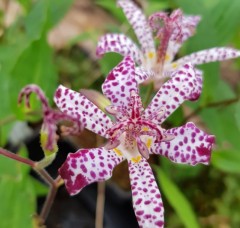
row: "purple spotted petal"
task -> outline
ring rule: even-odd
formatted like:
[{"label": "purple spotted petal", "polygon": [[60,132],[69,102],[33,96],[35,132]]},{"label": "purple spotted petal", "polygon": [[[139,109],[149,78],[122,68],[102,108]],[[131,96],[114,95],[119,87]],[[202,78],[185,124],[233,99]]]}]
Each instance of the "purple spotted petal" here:
[{"label": "purple spotted petal", "polygon": [[[180,43],[182,43],[188,39],[190,37],[194,35],[196,28],[196,27],[201,19],[201,17],[199,16],[190,16],[182,15],[178,20],[171,36],[170,40],[173,41]],[[180,12],[182,13],[181,10]]]},{"label": "purple spotted petal", "polygon": [[56,91],[54,98],[54,100],[59,109],[63,112],[77,119],[85,125],[86,125],[86,128],[104,137],[106,137],[106,131],[112,124],[112,123],[109,117],[95,105],[84,96],[79,93],[60,85]]},{"label": "purple spotted petal", "polygon": [[142,158],[139,162],[135,162],[129,161],[129,169],[131,186],[133,198],[133,205],[136,216],[140,227],[164,227],[164,210],[161,196],[152,171],[150,166],[146,160],[146,159]]},{"label": "purple spotted petal", "polygon": [[168,44],[167,53],[168,58],[164,61],[167,62],[172,62],[173,59],[178,52],[181,47],[183,42],[185,41],[195,33],[195,29],[199,22],[201,18],[200,16],[184,16],[182,17],[181,26],[181,38],[180,42],[177,38],[179,36],[177,31],[179,27],[173,32],[173,34],[170,39]]},{"label": "purple spotted petal", "polygon": [[107,180],[111,177],[113,168],[117,165],[124,160],[123,157],[118,155],[114,152],[110,150],[107,150],[103,148],[96,148],[92,149],[81,149],[74,153],[69,154],[66,160],[59,170],[59,173],[63,180],[68,191],[72,196],[80,192],[85,186],[94,182]]},{"label": "purple spotted petal", "polygon": [[196,76],[195,71],[192,65],[189,63],[183,66],[172,75],[172,78],[165,83],[163,85],[157,93],[145,111],[146,116],[151,119],[153,115],[155,115],[163,108],[165,109],[165,113],[163,115],[161,119],[155,120],[159,125],[177,108],[186,100],[196,100],[199,96],[201,92],[201,85],[198,84],[201,83],[201,78]]},{"label": "purple spotted petal", "polygon": [[151,70],[147,70],[146,68],[142,67],[136,67],[135,70],[135,76],[136,80],[139,84],[149,79],[154,77],[155,73]]},{"label": "purple spotted petal", "polygon": [[173,128],[169,130],[166,130],[166,134],[174,135],[175,138],[167,142],[161,142],[157,144],[155,143],[152,147],[150,151],[152,153],[162,155],[168,158],[172,161],[178,163],[186,164],[195,165],[199,163],[208,164],[210,160],[212,147],[215,141],[215,137],[213,135],[209,135],[204,132],[195,126],[193,123],[190,122],[185,125],[181,127]]},{"label": "purple spotted petal", "polygon": [[98,57],[100,57],[104,54],[110,52],[115,52],[120,54],[124,56],[128,56],[128,55],[132,57],[136,63],[141,64],[142,62],[143,57],[142,53],[133,41],[128,37],[123,34],[107,34],[103,36],[102,36],[98,42],[97,46],[97,50],[96,53]]},{"label": "purple spotted petal", "polygon": [[210,62],[221,61],[229,59],[236,58],[240,56],[240,51],[232,48],[227,48],[221,47],[219,48],[215,47],[217,48],[213,48],[196,52],[181,58],[174,63],[179,64],[183,64],[187,62],[191,62],[192,64],[197,65]]},{"label": "purple spotted petal", "polygon": [[123,10],[129,22],[132,26],[142,48],[142,52],[146,55],[148,53],[155,53],[155,48],[151,30],[147,22],[147,20],[141,9],[137,6],[136,6],[134,2],[129,0],[118,0],[118,4]]},{"label": "purple spotted petal", "polygon": [[124,58],[122,62],[121,62],[110,72],[102,86],[102,90],[104,95],[111,101],[112,105],[119,106],[123,106],[128,107],[131,95],[130,93],[132,89],[133,90],[138,91],[138,85],[136,80],[135,79],[135,66],[133,61],[130,56],[128,56]]}]

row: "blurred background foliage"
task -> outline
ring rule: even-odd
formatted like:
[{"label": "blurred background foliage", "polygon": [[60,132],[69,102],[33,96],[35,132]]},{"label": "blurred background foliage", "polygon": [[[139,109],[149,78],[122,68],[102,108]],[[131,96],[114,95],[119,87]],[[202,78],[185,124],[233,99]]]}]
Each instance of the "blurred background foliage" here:
[{"label": "blurred background foliage", "polygon": [[[0,90],[2,94],[0,109],[0,146],[5,146],[8,141],[11,130],[16,122],[20,120],[33,122],[40,119],[30,114],[34,111],[39,114],[40,106],[33,95],[32,102],[32,110],[27,110],[21,105],[17,106],[17,96],[22,87],[31,83],[36,83],[44,90],[51,104],[54,91],[60,82],[76,90],[83,88],[89,88],[101,91],[101,84],[109,71],[123,58],[116,54],[106,54],[100,61],[95,58],[95,49],[98,38],[106,32],[122,32],[137,40],[121,9],[117,8],[115,0],[98,0],[94,1],[72,0],[11,0],[1,0],[0,6]],[[177,110],[168,120],[166,126],[170,127],[177,126],[188,121],[194,121],[199,127],[216,136],[216,142],[210,166],[199,165],[195,167],[173,164],[163,157],[153,166],[164,199],[166,223],[167,227],[240,227],[240,129],[240,82],[240,59],[220,63],[210,63],[200,67],[204,72],[204,81],[203,92],[199,101],[192,103],[188,102]],[[145,0],[139,1],[147,15],[157,11],[164,10],[170,11],[180,7],[187,14],[194,14],[201,15],[202,19],[196,30],[196,34],[185,43],[179,53],[178,57],[203,49],[220,46],[229,46],[240,49],[240,0],[197,0],[193,1],[185,0]],[[31,177],[28,168],[8,159],[1,157],[0,162],[0,227],[33,227],[32,216],[36,210],[36,196],[46,194],[46,188]],[[18,148],[20,155],[27,156],[26,149],[22,145]]]}]

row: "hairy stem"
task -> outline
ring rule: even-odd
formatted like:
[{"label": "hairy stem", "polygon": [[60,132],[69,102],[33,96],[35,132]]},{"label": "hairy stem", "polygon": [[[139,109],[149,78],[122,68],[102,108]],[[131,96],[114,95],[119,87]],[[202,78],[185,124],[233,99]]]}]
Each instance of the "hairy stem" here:
[{"label": "hairy stem", "polygon": [[22,157],[16,154],[6,150],[2,148],[0,148],[0,154],[4,156],[12,159],[16,161],[18,161],[24,164],[31,166],[33,169],[36,165],[36,162],[33,161],[29,159],[25,158]]},{"label": "hairy stem", "polygon": [[44,204],[40,213],[40,217],[43,223],[44,224],[47,218],[53,203],[57,192],[58,187],[55,185],[51,185],[47,197],[45,200]]},{"label": "hairy stem", "polygon": [[39,169],[35,168],[34,170],[39,174],[44,181],[48,184],[50,188],[48,194],[46,198],[43,206],[40,213],[40,220],[41,220],[39,225],[44,225],[45,222],[48,216],[56,195],[61,179],[62,178],[58,177],[54,180],[47,172],[45,169]]}]

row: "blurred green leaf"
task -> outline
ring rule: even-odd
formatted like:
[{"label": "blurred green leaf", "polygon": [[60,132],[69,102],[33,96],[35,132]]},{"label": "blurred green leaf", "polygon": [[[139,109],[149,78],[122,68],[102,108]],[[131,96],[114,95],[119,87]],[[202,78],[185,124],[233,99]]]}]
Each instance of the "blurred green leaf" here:
[{"label": "blurred green leaf", "polygon": [[46,0],[39,0],[41,1],[37,1],[33,8],[29,13],[29,15],[25,18],[24,22],[26,30],[26,35],[29,41],[35,40],[40,38],[44,28],[47,19],[48,5],[48,1]]},{"label": "blurred green leaf", "polygon": [[188,48],[189,52],[191,52],[205,48],[213,47],[225,44],[228,40],[232,38],[237,31],[239,24],[240,16],[239,12],[240,8],[240,2],[237,0],[233,0],[230,5],[228,0],[219,0],[212,2],[210,5],[207,0],[198,0],[194,1],[182,0],[175,0],[176,5],[183,9],[184,12],[188,14],[198,14],[202,16],[202,20],[199,25],[197,29],[197,34],[188,41]]},{"label": "blurred green leaf", "polygon": [[199,227],[196,216],[189,202],[178,188],[165,174],[159,167],[154,166],[154,170],[155,170],[157,175],[157,179],[161,185],[161,189],[171,205],[173,207],[186,228],[199,228]]},{"label": "blurred green leaf", "polygon": [[10,179],[6,177],[0,177],[0,194],[1,198],[0,211],[0,219],[2,228],[17,228],[21,227],[28,228],[33,228],[33,216],[36,208],[34,190],[32,185],[28,178],[26,177],[22,179]]},{"label": "blurred green leaf", "polygon": [[[236,149],[240,149],[239,138],[240,130],[238,126],[234,117],[237,103],[229,105],[221,105],[217,107],[209,107],[204,108],[200,114],[212,134],[216,135],[217,142],[221,145],[227,141]],[[233,92],[227,84],[222,81],[218,81],[217,87],[215,84],[215,98],[214,102],[222,101],[232,99],[236,97]]]},{"label": "blurred green leaf", "polygon": [[181,164],[177,164],[177,163],[173,165],[172,161],[171,161],[167,158],[163,156],[161,156],[160,158],[159,156],[161,167],[161,169],[166,173],[168,173],[169,178],[171,178],[175,183],[179,183],[184,180],[197,178],[200,173],[204,168],[205,167],[201,165],[195,166],[193,166]]},{"label": "blurred green leaf", "polygon": [[146,9],[143,9],[144,13],[146,16],[147,19],[147,16],[159,11],[163,11],[168,8],[169,8],[169,1],[161,1],[155,0],[157,1],[149,1],[147,5]]},{"label": "blurred green leaf", "polygon": [[240,101],[236,103],[235,108],[235,115],[234,115],[239,131],[240,129]]},{"label": "blurred green leaf", "polygon": [[97,0],[96,3],[98,5],[109,11],[112,15],[120,21],[122,22],[126,20],[125,16],[120,7],[117,7],[117,4],[115,0]]},{"label": "blurred green leaf", "polygon": [[34,83],[38,85],[42,88],[45,93],[47,97],[52,97],[57,84],[57,75],[55,67],[53,63],[53,54],[52,50],[47,43],[45,37],[42,38],[32,43],[23,53],[21,57],[17,63],[12,73],[10,88],[11,94],[10,99],[11,97],[11,102],[12,108],[16,114],[19,114],[19,108],[16,104],[18,95],[22,87],[30,83]]},{"label": "blurred green leaf", "polygon": [[[8,29],[0,46],[0,90],[6,95],[2,103],[0,113],[0,120],[7,118],[13,110],[15,115],[16,113],[18,118],[22,118],[21,109],[18,111],[17,100],[17,96],[21,88],[27,84],[31,83],[35,83],[42,87],[48,97],[52,96],[56,87],[57,79],[56,69],[52,61],[53,57],[52,49],[48,46],[46,38],[48,29],[57,23],[63,16],[69,8],[73,1],[71,0],[50,1],[46,0],[39,0],[34,3],[26,16],[20,19]],[[1,126],[1,145],[6,141],[6,135],[10,128],[10,125],[6,126]],[[20,0],[23,5],[28,5],[28,0]]]},{"label": "blurred green leaf", "polygon": [[43,183],[38,180],[34,179],[36,178],[30,177],[32,183],[34,188],[35,194],[38,196],[43,196],[47,195],[48,191],[49,191],[49,187]]},{"label": "blurred green leaf", "polygon": [[89,37],[94,38],[94,39],[97,38],[96,41],[98,38],[98,33],[97,35],[96,31],[92,30],[93,31],[89,31],[83,32],[80,34],[74,37],[68,41],[68,46],[72,46],[83,41],[85,41],[89,39]]},{"label": "blurred green leaf", "polygon": [[224,150],[222,151],[215,151],[212,155],[211,163],[217,168],[225,172],[234,173],[240,173],[240,155],[239,151],[228,150]]},{"label": "blurred green leaf", "polygon": [[123,57],[119,54],[115,53],[106,53],[103,58],[99,60],[100,67],[101,69],[102,74],[103,72],[104,77],[106,77],[111,70],[121,61]]},{"label": "blurred green leaf", "polygon": [[[7,227],[16,228],[20,227],[33,228],[33,216],[36,210],[35,193],[32,183],[28,175],[30,167],[26,165],[16,161],[9,158],[4,157],[0,155],[0,194],[1,198],[0,211],[0,226],[4,228],[9,228]],[[25,147],[22,147],[18,155],[25,157],[26,153]]]},{"label": "blurred green leaf", "polygon": [[[18,74],[14,68],[22,54],[29,48],[34,40],[39,39],[44,31],[44,23],[46,22],[47,8],[47,0],[40,0],[35,3],[29,13],[23,20],[23,24],[18,28],[15,24],[7,30],[5,37],[0,45],[0,89],[2,94],[6,94],[2,100],[0,114],[0,120],[8,119],[8,116],[12,116],[12,106],[16,111],[17,107],[17,95],[23,82],[28,83],[32,83],[31,78],[28,77],[29,81],[27,82],[25,76],[25,72],[21,72],[22,75]],[[6,142],[7,134],[12,124],[6,125],[0,125],[1,131],[0,142],[2,146]],[[13,81],[14,76],[12,74],[14,70],[18,76],[18,81]],[[31,69],[31,65],[28,65],[32,62],[24,62],[28,68],[28,73]],[[36,55],[37,48],[33,54],[33,60]],[[8,35],[8,30],[15,30],[10,33]],[[17,83],[20,81],[20,84]]]},{"label": "blurred green leaf", "polygon": [[27,11],[29,10],[32,3],[32,1],[30,0],[17,0],[17,2],[19,2],[26,12]]},{"label": "blurred green leaf", "polygon": [[49,16],[48,20],[49,26],[50,28],[57,24],[64,16],[66,14],[73,2],[73,0],[52,0],[47,2],[49,2]]},{"label": "blurred green leaf", "polygon": [[182,123],[184,116],[184,115],[182,107],[180,107],[174,111],[167,119],[167,122],[169,122],[173,125],[172,126],[176,127],[174,126],[178,126]]}]

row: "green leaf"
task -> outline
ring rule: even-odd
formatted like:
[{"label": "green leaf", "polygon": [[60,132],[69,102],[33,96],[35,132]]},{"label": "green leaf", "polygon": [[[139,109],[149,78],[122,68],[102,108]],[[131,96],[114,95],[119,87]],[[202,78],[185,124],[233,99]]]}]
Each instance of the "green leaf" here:
[{"label": "green leaf", "polygon": [[73,0],[53,0],[49,1],[49,16],[48,20],[49,24],[49,27],[52,27],[58,23],[63,17],[69,9],[73,2]]},{"label": "green leaf", "polygon": [[[20,179],[29,172],[30,168],[30,167],[25,164],[19,162],[15,160],[9,158],[2,155],[0,155],[0,172],[1,176],[2,176],[15,179]],[[27,155],[26,147],[22,146],[18,152],[17,154],[22,157],[26,157]]]},{"label": "green leaf", "polygon": [[39,85],[45,93],[47,97],[52,97],[57,85],[57,75],[55,67],[52,60],[53,58],[53,54],[52,50],[47,43],[44,36],[42,38],[32,43],[23,53],[16,65],[12,73],[10,88],[11,94],[10,98],[11,98],[12,109],[14,113],[21,116],[19,112],[20,110],[16,104],[18,95],[22,87],[26,86],[27,84],[32,83]]},{"label": "green leaf", "polygon": [[32,2],[31,0],[17,0],[17,2],[19,2],[26,12],[27,11],[30,9]]},{"label": "green leaf", "polygon": [[[228,141],[234,149],[240,149],[239,139],[240,129],[236,123],[236,118],[233,117],[236,115],[236,103],[226,106],[222,105],[217,107],[209,107],[204,108],[200,114],[202,118],[208,127],[210,132],[216,136],[217,141],[220,145],[224,145]],[[212,103],[232,99],[236,96],[228,85],[222,81],[218,81],[220,82],[215,87],[215,93],[214,102],[209,102]]]},{"label": "green leaf", "polygon": [[[20,86],[22,83],[18,84],[18,81],[25,81],[25,83],[31,83],[31,77],[28,77],[29,81],[27,82],[24,73],[20,75],[15,70],[18,80],[14,81],[12,73],[16,64],[17,64],[19,59],[22,56],[23,52],[27,50],[34,40],[39,39],[44,31],[45,24],[47,17],[47,0],[40,0],[35,3],[27,16],[18,23],[13,25],[8,29],[4,35],[4,38],[0,45],[0,90],[4,95],[4,99],[2,99],[0,113],[0,122],[6,119],[13,114],[11,108],[14,106],[15,111],[17,108],[17,94],[20,90]],[[11,127],[11,124],[5,124],[0,126],[1,135],[0,136],[0,144],[3,145],[5,144],[8,132]],[[31,69],[29,63],[25,63],[28,68],[28,73]],[[35,52],[38,52],[37,48],[33,54],[33,60],[36,55]]]},{"label": "green leaf", "polygon": [[96,3],[98,5],[109,11],[113,15],[120,21],[123,22],[121,21],[126,21],[125,15],[124,14],[121,9],[122,8],[117,7],[117,4],[115,0],[97,0]]},{"label": "green leaf", "polygon": [[44,29],[47,18],[48,2],[47,0],[40,0],[38,1],[37,1],[33,8],[29,13],[25,20],[25,25],[27,37],[30,40],[35,40],[40,38],[42,33]]},{"label": "green leaf", "polygon": [[240,155],[239,151],[228,150],[224,150],[222,151],[215,151],[212,155],[211,163],[217,168],[223,171],[231,173],[240,173]]},{"label": "green leaf", "polygon": [[13,228],[17,228],[21,227],[28,228],[33,228],[33,216],[35,212],[36,206],[34,191],[33,187],[31,183],[28,178],[18,179],[10,179],[6,177],[1,177],[0,182],[0,194],[1,198],[0,211],[1,211],[0,215],[1,227],[6,228],[10,227]]},{"label": "green leaf", "polygon": [[160,11],[164,11],[165,9],[169,8],[169,1],[161,1],[161,2],[157,0],[158,1],[153,1],[149,2],[146,9],[144,9],[144,13],[145,13],[147,19],[147,15],[151,15],[152,13]]},{"label": "green leaf", "polygon": [[116,53],[106,53],[103,58],[99,60],[100,67],[102,74],[103,72],[104,77],[106,77],[111,70],[121,61],[123,57],[120,55]]},{"label": "green leaf", "polygon": [[178,188],[165,174],[159,167],[154,166],[154,170],[156,171],[157,175],[157,179],[161,185],[161,189],[171,205],[174,209],[186,228],[197,228],[201,227],[198,224],[196,216],[190,204],[186,198]]},{"label": "green leaf", "polygon": [[240,131],[240,102],[237,102],[235,106],[235,116],[234,114],[236,122],[239,129]]},{"label": "green leaf", "polygon": [[199,25],[197,29],[197,34],[192,38],[188,42],[189,51],[191,52],[202,49],[221,45],[226,44],[234,35],[237,31],[238,25],[239,27],[238,21],[240,20],[240,16],[239,12],[240,8],[240,2],[237,0],[233,0],[230,5],[228,0],[216,0],[209,4],[210,1],[206,0],[189,1],[187,0],[175,0],[176,4],[182,8],[185,13],[190,14],[198,14],[202,16],[202,20]]},{"label": "green leaf", "polygon": [[33,185],[35,193],[38,196],[43,196],[47,195],[47,194],[49,191],[49,187],[44,184],[38,180],[34,179],[36,178],[31,177],[31,181]]},{"label": "green leaf", "polygon": [[180,107],[174,111],[167,119],[167,122],[169,122],[173,125],[171,126],[179,126],[182,122],[184,118],[184,115],[182,107]]},{"label": "green leaf", "polygon": [[[0,174],[1,172],[0,181],[0,194],[1,198],[0,211],[0,226],[8,228],[8,227],[15,228],[21,227],[32,228],[33,226],[33,216],[36,210],[36,200],[35,191],[28,175],[30,168],[26,165],[21,163],[2,156],[0,156]],[[26,153],[25,147],[22,147],[18,155],[25,157]]]}]

